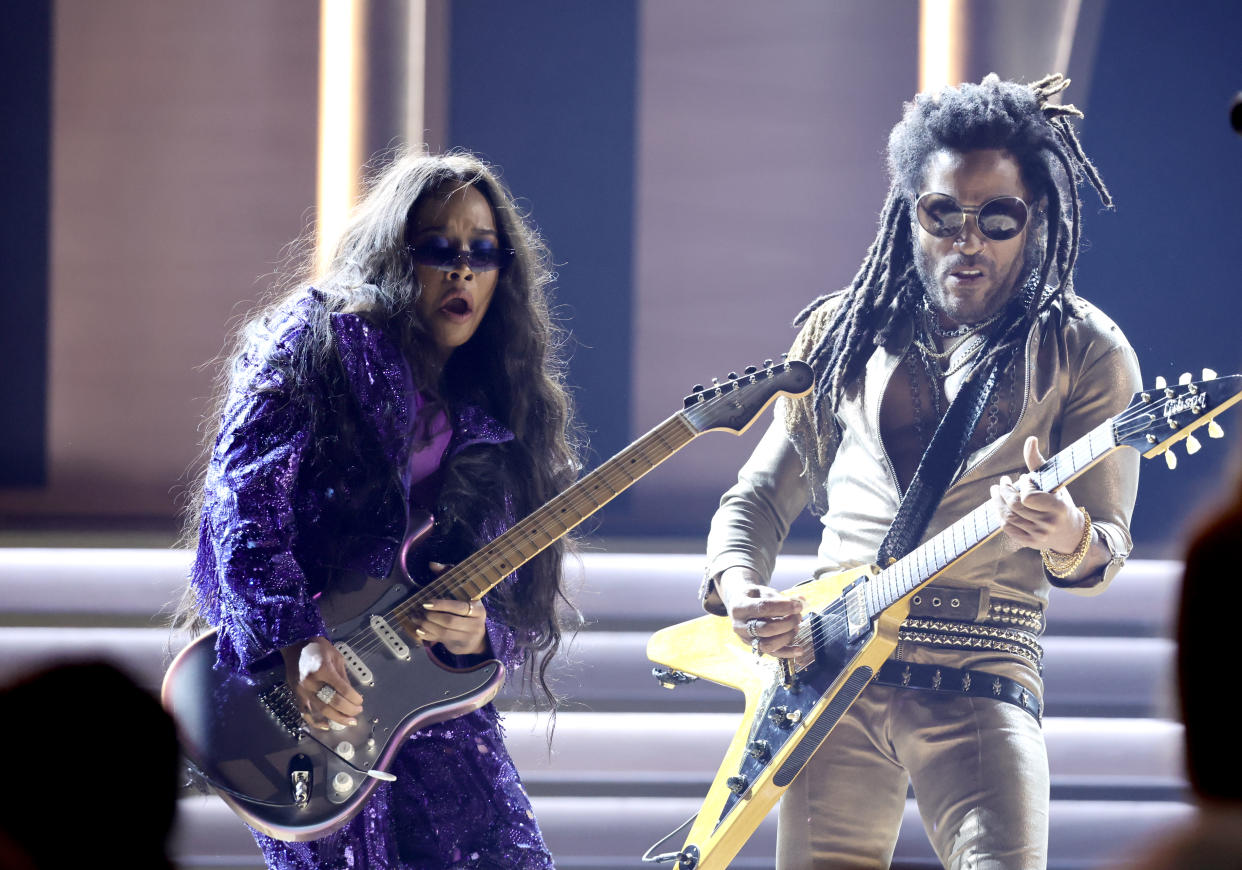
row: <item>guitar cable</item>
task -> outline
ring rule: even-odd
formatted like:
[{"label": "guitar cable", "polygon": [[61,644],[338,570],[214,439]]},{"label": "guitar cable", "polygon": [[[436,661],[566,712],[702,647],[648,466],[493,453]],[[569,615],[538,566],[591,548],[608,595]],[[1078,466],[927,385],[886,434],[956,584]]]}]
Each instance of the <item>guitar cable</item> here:
[{"label": "guitar cable", "polygon": [[689,857],[684,851],[672,852],[655,855],[650,854],[655,850],[687,829],[696,821],[698,813],[696,812],[674,830],[649,847],[640,859],[645,863],[660,863],[679,862]]},{"label": "guitar cable", "polygon": [[224,793],[243,801],[262,806],[277,808],[287,808],[296,806],[294,801],[284,802],[270,801],[253,797],[216,781],[202,770],[193,760],[183,756],[183,761],[190,772],[216,791]]}]

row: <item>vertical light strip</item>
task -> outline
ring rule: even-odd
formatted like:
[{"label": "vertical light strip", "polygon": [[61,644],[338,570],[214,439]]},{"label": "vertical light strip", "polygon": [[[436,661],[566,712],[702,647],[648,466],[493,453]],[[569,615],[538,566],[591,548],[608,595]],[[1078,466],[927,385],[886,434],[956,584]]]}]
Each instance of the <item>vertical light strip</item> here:
[{"label": "vertical light strip", "polygon": [[[1059,72],[1068,75],[1081,4],[1079,0],[1066,0],[1063,10],[1055,60],[1051,72]],[[1057,94],[1052,99],[1059,104],[1061,95]]]},{"label": "vertical light strip", "polygon": [[360,161],[359,95],[361,90],[360,43],[362,36],[362,3],[354,0],[320,0],[320,47],[316,250],[317,270],[322,270],[338,240],[357,193],[357,177]]},{"label": "vertical light strip", "polygon": [[956,85],[961,83],[963,72],[962,17],[962,0],[920,0],[919,23],[919,92],[934,91],[945,85]]},{"label": "vertical light strip", "polygon": [[425,114],[426,48],[426,27],[427,19],[426,0],[409,0],[406,57],[406,108],[405,131],[406,144],[412,149],[419,150],[424,147],[427,140]]}]

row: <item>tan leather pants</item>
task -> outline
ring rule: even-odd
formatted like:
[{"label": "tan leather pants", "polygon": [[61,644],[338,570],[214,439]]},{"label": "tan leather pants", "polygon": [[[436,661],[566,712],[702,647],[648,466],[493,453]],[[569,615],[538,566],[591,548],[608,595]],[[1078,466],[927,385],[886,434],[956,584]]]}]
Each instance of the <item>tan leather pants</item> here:
[{"label": "tan leather pants", "polygon": [[780,804],[777,870],[826,870],[830,868],[887,868],[891,863],[910,781],[926,830],[940,861],[951,870],[1043,870],[1046,865],[1050,776],[1042,731],[1032,716],[1014,705],[987,699],[870,685],[788,789]]}]

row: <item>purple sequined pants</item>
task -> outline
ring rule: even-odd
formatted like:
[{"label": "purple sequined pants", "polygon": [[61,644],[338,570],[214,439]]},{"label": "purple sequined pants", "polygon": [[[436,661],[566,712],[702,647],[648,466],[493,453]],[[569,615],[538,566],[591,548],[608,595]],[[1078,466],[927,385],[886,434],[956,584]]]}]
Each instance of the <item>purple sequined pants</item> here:
[{"label": "purple sequined pants", "polygon": [[421,730],[409,739],[390,770],[398,780],[378,787],[362,811],[344,828],[320,840],[303,843],[279,841],[254,833],[269,868],[276,870],[370,870],[397,868],[401,870],[501,870],[544,870],[554,867],[524,790],[490,709]]}]

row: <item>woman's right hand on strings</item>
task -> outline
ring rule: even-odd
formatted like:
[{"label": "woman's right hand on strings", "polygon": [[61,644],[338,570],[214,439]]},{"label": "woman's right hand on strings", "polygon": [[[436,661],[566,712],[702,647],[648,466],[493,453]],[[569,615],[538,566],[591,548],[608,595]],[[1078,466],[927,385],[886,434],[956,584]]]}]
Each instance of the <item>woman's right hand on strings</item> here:
[{"label": "woman's right hand on strings", "polygon": [[734,632],[748,645],[757,651],[785,658],[795,658],[801,651],[792,643],[800,624],[804,603],[801,599],[788,597],[762,583],[759,576],[749,568],[734,566],[724,570],[714,582],[731,619]]},{"label": "woman's right hand on strings", "polygon": [[307,723],[318,730],[330,730],[332,721],[344,726],[356,725],[356,718],[362,711],[362,697],[353,687],[349,679],[344,658],[326,637],[317,637],[289,645],[280,651],[285,662],[287,680],[295,696],[298,708]]}]

